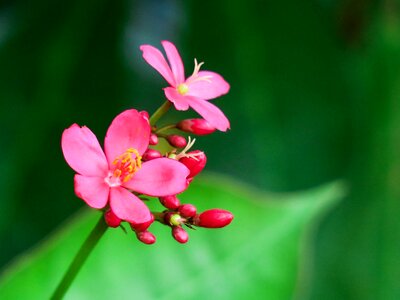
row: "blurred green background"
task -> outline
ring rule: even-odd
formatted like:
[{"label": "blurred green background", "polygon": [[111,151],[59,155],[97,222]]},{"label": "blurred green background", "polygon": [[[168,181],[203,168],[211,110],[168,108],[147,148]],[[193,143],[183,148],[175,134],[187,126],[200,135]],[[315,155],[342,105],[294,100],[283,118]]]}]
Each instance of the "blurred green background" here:
[{"label": "blurred green background", "polygon": [[[61,132],[74,122],[89,126],[101,140],[113,117],[126,108],[134,107],[152,112],[162,103],[165,81],[141,59],[139,45],[146,43],[159,47],[162,39],[173,41],[180,49],[188,75],[192,70],[194,56],[205,63],[204,68],[221,73],[231,85],[231,93],[214,101],[231,120],[231,131],[198,139],[198,147],[206,151],[208,156],[207,170],[222,172],[269,191],[291,191],[308,188],[339,178],[346,179],[351,189],[348,197],[323,219],[312,246],[313,262],[309,267],[314,277],[308,299],[400,299],[400,2],[359,0],[339,1],[324,0],[306,1],[172,1],[139,1],[75,0],[57,3],[47,0],[30,1],[2,1],[0,5],[0,196],[0,266],[4,267],[11,259],[43,238],[83,204],[73,193],[72,183],[73,173],[63,160],[60,145]],[[196,116],[192,111],[184,116]]]}]

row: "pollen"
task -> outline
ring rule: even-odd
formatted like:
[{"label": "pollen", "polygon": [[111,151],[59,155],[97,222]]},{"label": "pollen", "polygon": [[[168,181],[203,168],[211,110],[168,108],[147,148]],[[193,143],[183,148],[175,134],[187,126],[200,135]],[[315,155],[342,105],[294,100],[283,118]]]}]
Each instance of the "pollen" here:
[{"label": "pollen", "polygon": [[123,154],[119,156],[112,162],[115,167],[115,171],[114,169],[113,175],[115,178],[119,178],[122,183],[129,181],[133,177],[134,173],[138,171],[141,167],[141,160],[142,158],[137,150],[133,148],[128,148]]},{"label": "pollen", "polygon": [[179,84],[177,88],[177,90],[181,95],[185,95],[189,90],[188,84],[187,86],[185,83],[181,83],[183,84]]}]

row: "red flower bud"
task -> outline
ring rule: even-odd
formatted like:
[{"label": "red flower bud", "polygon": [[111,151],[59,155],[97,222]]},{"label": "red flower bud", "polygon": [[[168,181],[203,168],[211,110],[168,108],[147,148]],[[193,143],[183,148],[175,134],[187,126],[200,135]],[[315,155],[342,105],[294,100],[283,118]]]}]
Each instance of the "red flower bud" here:
[{"label": "red flower bud", "polygon": [[193,221],[193,225],[200,226],[198,227],[213,228],[219,228],[224,227],[230,224],[233,219],[233,214],[228,211],[219,209],[213,209],[205,211],[204,212],[196,216]]},{"label": "red flower bud", "polygon": [[213,133],[216,129],[217,128],[212,127],[206,120],[199,118],[195,119],[188,119],[181,121],[177,124],[177,128],[183,131],[191,133],[198,135],[205,135]]},{"label": "red flower bud", "polygon": [[180,206],[179,206],[178,210],[180,215],[185,218],[190,218],[195,216],[196,214],[196,207],[194,205],[190,204],[185,204]]},{"label": "red flower bud", "polygon": [[186,138],[182,137],[184,136],[176,135],[169,135],[167,138],[167,140],[171,146],[175,147],[176,148],[184,148],[187,144]]},{"label": "red flower bud", "polygon": [[195,176],[202,171],[206,164],[207,160],[205,153],[199,150],[188,152],[187,155],[194,155],[194,157],[184,157],[179,160],[182,163],[190,170],[190,174],[189,174],[188,178],[191,178]]},{"label": "red flower bud", "polygon": [[118,218],[112,211],[113,210],[108,210],[104,215],[105,221],[109,227],[115,228],[120,226],[121,223],[121,219]]},{"label": "red flower bud", "polygon": [[149,227],[154,221],[154,217],[155,216],[151,215],[151,219],[148,221],[144,223],[134,224],[135,223],[130,223],[131,229],[137,232],[142,232],[146,231]]},{"label": "red flower bud", "polygon": [[180,243],[185,243],[187,242],[189,238],[188,234],[183,228],[178,226],[174,226],[172,229],[172,235],[174,239]]},{"label": "red flower bud", "polygon": [[152,133],[151,134],[149,140],[149,144],[152,145],[157,145],[158,143],[158,136],[156,134]]},{"label": "red flower bud", "polygon": [[159,151],[152,149],[148,148],[142,156],[143,161],[147,161],[158,158],[162,157],[162,155]]},{"label": "red flower bud", "polygon": [[169,209],[174,210],[178,208],[180,204],[180,202],[176,195],[170,195],[172,196],[159,197],[160,203],[165,207]]},{"label": "red flower bud", "polygon": [[140,240],[142,243],[147,244],[154,244],[156,242],[156,238],[151,232],[147,231],[141,231],[143,232],[138,232],[136,235],[139,241]]}]

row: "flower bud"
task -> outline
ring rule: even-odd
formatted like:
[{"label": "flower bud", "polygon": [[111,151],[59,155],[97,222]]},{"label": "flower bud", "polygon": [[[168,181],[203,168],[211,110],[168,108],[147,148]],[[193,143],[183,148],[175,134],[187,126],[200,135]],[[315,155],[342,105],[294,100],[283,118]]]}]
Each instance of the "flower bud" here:
[{"label": "flower bud", "polygon": [[193,221],[193,225],[201,227],[210,228],[219,228],[224,227],[230,224],[233,219],[233,215],[229,211],[218,209],[212,209],[210,210],[204,211],[204,212],[196,216]]},{"label": "flower bud", "polygon": [[180,204],[180,202],[176,195],[170,195],[172,196],[159,197],[160,203],[165,207],[169,209],[174,210],[178,208]]},{"label": "flower bud", "polygon": [[176,148],[184,148],[187,144],[186,138],[182,136],[178,135],[169,135],[167,138],[167,140],[171,146],[175,147]]},{"label": "flower bud", "polygon": [[141,232],[137,232],[136,237],[137,235],[138,240],[145,244],[154,244],[156,242],[156,238],[151,232],[147,231],[143,231]]},{"label": "flower bud", "polygon": [[156,134],[152,133],[151,134],[149,140],[149,144],[152,145],[157,145],[158,143],[158,136]]},{"label": "flower bud", "polygon": [[104,215],[105,221],[109,227],[115,228],[120,226],[121,222],[121,219],[120,219],[113,213],[111,209],[109,209]]},{"label": "flower bud", "polygon": [[134,223],[130,223],[131,229],[137,232],[142,232],[146,231],[149,227],[154,221],[154,217],[155,216],[151,215],[151,219],[148,221],[144,223],[140,223],[136,224]]},{"label": "flower bud", "polygon": [[187,155],[193,155],[193,157],[184,157],[179,160],[182,163],[189,169],[190,173],[187,178],[192,178],[202,171],[206,164],[207,160],[205,153],[199,150],[188,152]]},{"label": "flower bud", "polygon": [[188,234],[182,227],[178,226],[174,226],[172,229],[172,235],[175,240],[182,244],[187,242],[189,238]]},{"label": "flower bud", "polygon": [[164,223],[171,226],[179,226],[186,220],[182,218],[180,214],[173,212],[167,212],[164,216]]},{"label": "flower bud", "polygon": [[177,128],[183,131],[191,133],[198,135],[207,135],[212,133],[217,129],[213,127],[205,120],[200,118],[196,118],[198,119],[188,119],[180,121],[177,125]]},{"label": "flower bud", "polygon": [[162,157],[162,155],[159,151],[152,149],[148,148],[142,156],[143,161],[147,161]]},{"label": "flower bud", "polygon": [[185,218],[190,218],[195,216],[196,214],[196,207],[194,205],[190,204],[179,205],[178,211],[181,216]]}]

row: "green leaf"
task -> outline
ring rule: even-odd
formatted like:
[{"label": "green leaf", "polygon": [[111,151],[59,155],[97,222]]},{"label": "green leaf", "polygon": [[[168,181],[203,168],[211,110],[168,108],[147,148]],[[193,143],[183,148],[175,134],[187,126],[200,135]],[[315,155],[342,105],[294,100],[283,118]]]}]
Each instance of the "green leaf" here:
[{"label": "green leaf", "polygon": [[[193,182],[189,190],[181,196],[181,202],[193,203],[201,210],[217,207],[227,209],[234,213],[235,218],[230,226],[217,230],[200,228],[196,230],[190,230],[190,241],[185,245],[179,244],[172,239],[169,227],[154,223],[150,229],[157,235],[157,244],[150,246],[141,244],[130,231],[127,235],[118,229],[110,229],[99,243],[79,274],[65,298],[70,299],[203,299],[209,297],[216,299],[290,299],[295,291],[300,271],[304,237],[312,225],[343,196],[344,190],[342,183],[333,183],[313,190],[285,195],[265,194],[237,182],[213,175],[209,175]],[[55,233],[52,238],[16,261],[0,278],[0,299],[45,299],[50,296],[83,241],[100,216],[98,212],[86,211],[77,216],[68,224],[64,224],[61,230]],[[156,200],[151,200],[153,206],[159,206]]]}]

